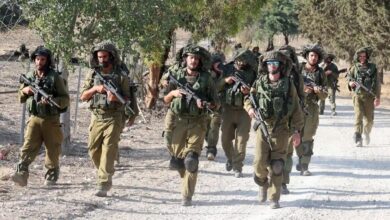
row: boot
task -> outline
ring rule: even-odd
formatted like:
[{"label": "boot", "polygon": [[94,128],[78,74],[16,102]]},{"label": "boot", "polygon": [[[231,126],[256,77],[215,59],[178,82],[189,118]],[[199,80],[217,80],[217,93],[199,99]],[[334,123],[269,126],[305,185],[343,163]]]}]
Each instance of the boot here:
[{"label": "boot", "polygon": [[233,167],[231,160],[227,160],[226,165],[226,169],[227,171],[231,171]]},{"label": "boot", "polygon": [[331,114],[332,116],[336,116],[337,114],[337,113],[334,109]]},{"label": "boot", "polygon": [[111,189],[112,185],[112,183],[110,182],[106,182],[108,183],[105,183],[101,185],[98,186],[98,190],[95,194],[95,196],[100,197],[107,197],[107,192]]},{"label": "boot", "polygon": [[362,138],[360,133],[356,132],[355,131],[354,138],[355,146],[358,147],[362,147]]},{"label": "boot", "polygon": [[266,201],[267,200],[267,196],[268,186],[269,186],[267,182],[266,184],[265,184],[262,186],[260,186],[259,193],[259,201],[262,203]]},{"label": "boot", "polygon": [[216,157],[217,149],[215,146],[207,146],[206,149],[207,147],[206,155],[208,160],[213,161],[214,161],[215,157]]},{"label": "boot", "polygon": [[234,170],[234,176],[237,178],[242,178],[243,176],[242,171],[238,170]]},{"label": "boot", "polygon": [[369,145],[370,143],[370,135],[367,133],[365,133],[365,140],[364,138],[365,142],[365,145]]},{"label": "boot", "polygon": [[284,194],[285,195],[290,193],[287,187],[287,184],[286,183],[282,183],[281,194]]},{"label": "boot", "polygon": [[310,176],[312,175],[310,171],[308,169],[308,164],[301,164],[301,169],[302,167],[300,175],[305,176]]},{"label": "boot", "polygon": [[270,204],[270,208],[272,209],[276,209],[280,208],[280,206],[279,201],[275,200],[272,200]]},{"label": "boot", "polygon": [[22,162],[16,165],[16,172],[11,176],[11,180],[17,184],[18,185],[22,187],[26,186],[28,181],[29,174],[28,169],[28,165]]},{"label": "boot", "polygon": [[192,198],[190,197],[183,197],[182,200],[181,205],[184,206],[191,206],[192,204]]},{"label": "boot", "polygon": [[53,185],[55,185],[58,179],[59,175],[59,168],[52,168],[54,169],[50,169],[46,172],[45,176],[45,180],[44,185],[48,186]]}]

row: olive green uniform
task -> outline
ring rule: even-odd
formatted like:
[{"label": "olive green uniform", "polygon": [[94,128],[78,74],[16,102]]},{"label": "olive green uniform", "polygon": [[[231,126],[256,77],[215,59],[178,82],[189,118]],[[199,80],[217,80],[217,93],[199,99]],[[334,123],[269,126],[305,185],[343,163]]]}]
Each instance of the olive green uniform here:
[{"label": "olive green uniform", "polygon": [[[325,100],[327,96],[326,92],[321,90],[318,94],[313,93],[306,94],[305,101],[305,109],[307,110],[307,114],[305,114],[305,122],[303,130],[302,141],[301,145],[296,148],[297,154],[299,158],[299,162],[306,170],[310,162],[313,151],[314,141],[313,137],[315,136],[319,123],[319,109],[318,100]],[[304,67],[306,63],[301,63],[301,73],[304,78],[306,77],[313,80],[318,86],[325,87],[327,84],[326,78],[323,69],[318,66],[314,72],[308,72]]]},{"label": "olive green uniform", "polygon": [[[18,92],[20,103],[27,103],[27,109],[30,115],[28,120],[24,139],[24,143],[21,149],[20,156],[20,163],[26,168],[32,163],[38,154],[43,142],[46,149],[45,166],[49,171],[56,169],[57,174],[58,176],[59,163],[59,159],[61,152],[61,147],[63,136],[60,121],[60,113],[69,106],[69,95],[63,79],[61,77],[56,71],[50,69],[41,79],[37,79],[36,72],[30,72],[25,76],[31,80],[29,81],[37,82],[48,94],[53,96],[54,101],[59,104],[60,108],[47,104],[43,104],[33,96],[26,95],[21,91],[26,85],[22,84]],[[28,172],[27,169],[22,171]]]},{"label": "olive green uniform", "polygon": [[[374,102],[375,98],[379,99],[381,90],[377,69],[375,64],[368,62],[364,65],[357,62],[357,56],[359,52],[365,52],[364,48],[360,48],[356,53],[354,58],[355,62],[348,72],[348,81],[355,81],[361,84],[375,94],[375,97],[366,91],[362,88],[354,88],[352,97],[353,101],[355,116],[355,141],[360,138],[363,133],[364,133],[368,139],[373,126],[374,120],[374,108],[375,110]],[[363,125],[363,117],[366,123]],[[367,58],[370,55],[367,51]],[[349,87],[350,90],[353,89]]]},{"label": "olive green uniform", "polygon": [[[256,143],[254,165],[255,182],[261,187],[268,187],[268,196],[271,201],[279,201],[280,197],[280,191],[283,179],[283,165],[280,166],[280,171],[278,174],[272,166],[277,161],[282,164],[286,161],[288,141],[290,134],[290,128],[298,131],[302,129],[303,123],[303,113],[300,106],[298,96],[295,87],[288,77],[283,77],[275,84],[269,84],[268,75],[262,75],[256,81],[253,86],[255,93],[256,102],[258,102],[259,110],[263,113],[265,122],[267,126],[269,134],[271,138],[272,151],[260,128],[256,131]],[[244,106],[248,110],[253,107],[252,103],[247,99]]]},{"label": "olive green uniform", "polygon": [[[199,109],[194,98],[187,100],[185,94],[182,98],[174,97],[170,104],[170,112],[173,113],[173,123],[169,126],[172,126],[171,153],[177,160],[183,162],[189,153],[194,153],[198,156],[200,155],[205,138],[207,125],[207,113],[206,109]],[[184,85],[187,84],[202,101],[206,101],[214,104],[218,104],[218,98],[216,92],[214,83],[208,72],[200,71],[196,79],[189,80],[187,77],[187,71],[185,67],[178,70],[174,75],[177,80]],[[192,198],[193,194],[194,194],[198,170],[190,171],[183,165],[178,170],[179,173],[182,179],[182,194],[183,198]],[[166,94],[173,90],[178,89],[177,85],[170,83],[166,91]]]},{"label": "olive green uniform", "polygon": [[[91,158],[95,166],[98,170],[98,186],[107,192],[112,186],[112,177],[115,171],[114,166],[114,161],[117,156],[119,142],[124,123],[124,117],[128,116],[125,113],[125,106],[119,102],[108,102],[107,98],[107,94],[95,93],[89,101],[90,105],[90,111],[92,112],[91,121],[89,128],[88,151]],[[125,73],[118,67],[114,67],[113,71],[108,74],[100,73],[105,77],[113,82],[119,89],[122,96],[129,99],[131,95],[129,84],[129,79]],[[102,85],[101,80],[96,75],[94,71],[92,71],[86,76],[81,94],[96,85]],[[135,117],[134,115],[130,115],[129,117]]]},{"label": "olive green uniform", "polygon": [[[325,75],[327,79],[327,82],[328,98],[331,105],[331,108],[332,112],[335,112],[336,108],[336,95],[338,79],[339,75],[337,66],[333,63],[328,63],[330,64],[324,64],[323,68],[324,72],[328,71],[329,69],[332,73],[329,75]],[[320,114],[323,114],[325,107],[325,100],[320,100]]]}]

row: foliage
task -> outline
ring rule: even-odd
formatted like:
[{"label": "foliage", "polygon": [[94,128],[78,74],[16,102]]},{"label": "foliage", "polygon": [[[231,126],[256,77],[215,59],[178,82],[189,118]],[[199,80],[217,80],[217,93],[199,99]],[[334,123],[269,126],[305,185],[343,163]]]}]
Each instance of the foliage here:
[{"label": "foliage", "polygon": [[386,69],[390,69],[390,46],[389,42],[390,36],[390,2],[386,0],[346,0],[342,1],[326,0],[299,0],[300,6],[299,20],[301,32],[313,41],[320,41],[331,52],[336,54],[337,56],[351,61],[355,52],[359,47],[366,46],[371,46],[374,50],[373,58],[375,63]]}]

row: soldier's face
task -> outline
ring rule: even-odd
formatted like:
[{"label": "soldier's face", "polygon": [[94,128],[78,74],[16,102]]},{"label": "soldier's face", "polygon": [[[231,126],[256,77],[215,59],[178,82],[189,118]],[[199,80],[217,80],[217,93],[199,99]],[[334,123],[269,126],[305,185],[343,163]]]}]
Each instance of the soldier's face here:
[{"label": "soldier's face", "polygon": [[47,62],[47,57],[45,56],[38,55],[35,57],[35,61],[36,69],[42,71],[40,70],[44,70],[46,66]]},{"label": "soldier's face", "polygon": [[362,52],[358,54],[358,58],[359,62],[363,64],[364,63],[367,61],[367,54],[364,52]]},{"label": "soldier's face", "polygon": [[192,54],[188,54],[186,58],[187,69],[188,67],[191,70],[196,70],[199,64],[200,60],[198,56]]},{"label": "soldier's face", "polygon": [[277,73],[271,73],[271,72],[267,75],[269,76],[269,80],[272,82],[275,82],[279,80],[280,78],[280,73],[279,72]]},{"label": "soldier's face", "polygon": [[308,63],[311,65],[316,65],[318,62],[319,57],[317,53],[313,52],[309,52],[308,57]]},{"label": "soldier's face", "polygon": [[103,66],[103,68],[105,68],[109,66],[110,62],[110,53],[106,51],[98,51],[97,54],[97,56],[99,64]]}]

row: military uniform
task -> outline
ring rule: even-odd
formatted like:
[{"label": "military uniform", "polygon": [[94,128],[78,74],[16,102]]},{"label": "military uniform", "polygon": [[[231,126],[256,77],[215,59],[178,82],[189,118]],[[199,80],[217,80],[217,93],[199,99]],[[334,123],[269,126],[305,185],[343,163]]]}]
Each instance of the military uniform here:
[{"label": "military uniform", "polygon": [[26,76],[29,80],[38,84],[47,94],[52,96],[54,101],[58,104],[60,108],[53,105],[42,103],[42,98],[39,94],[29,95],[22,92],[22,89],[29,85],[21,84],[18,95],[21,103],[26,103],[30,116],[28,120],[24,139],[24,143],[21,149],[20,156],[20,161],[17,165],[17,172],[12,176],[12,180],[21,186],[27,185],[28,173],[28,167],[34,160],[38,154],[43,142],[45,145],[46,151],[45,162],[45,166],[48,170],[45,176],[45,185],[55,184],[59,176],[59,159],[61,152],[61,147],[63,136],[60,121],[60,113],[65,111],[69,104],[69,95],[63,79],[52,67],[52,56],[50,51],[43,47],[38,47],[32,54],[31,59],[34,63],[36,56],[47,56],[47,67],[44,74],[41,78],[37,75],[37,71],[29,72]]},{"label": "military uniform", "polygon": [[235,83],[229,84],[225,82],[226,77],[237,76],[244,80],[247,85],[250,87],[256,78],[256,72],[258,64],[256,59],[252,52],[248,50],[242,49],[237,54],[234,59],[234,61],[242,61],[246,63],[246,67],[240,70],[232,63],[227,66],[224,71],[224,76],[218,81],[217,90],[221,93],[222,113],[221,138],[222,146],[227,159],[226,168],[227,171],[234,170],[236,177],[242,177],[242,171],[243,163],[246,153],[246,146],[249,136],[251,121],[250,117],[243,107],[244,107],[244,98],[245,94],[242,93],[240,89],[241,85],[235,90]]},{"label": "military uniform", "polygon": [[[305,115],[305,122],[303,130],[302,141],[301,145],[296,148],[297,154],[299,158],[299,165],[296,167],[301,171],[301,175],[312,175],[308,170],[308,168],[313,152],[314,141],[313,137],[315,136],[319,123],[319,108],[318,101],[326,99],[327,95],[326,91],[320,90],[319,93],[314,93],[314,92],[306,94],[305,101],[305,110],[307,111]],[[317,66],[313,72],[311,72],[305,69],[306,63],[302,63],[300,69],[303,78],[307,78],[314,81],[317,86],[324,88],[327,84],[326,78],[323,69]],[[323,55],[322,49],[316,45],[310,45],[304,48],[304,57],[308,56],[309,52],[313,52],[317,53],[319,57],[318,62],[319,63],[321,62]]]},{"label": "military uniform", "polygon": [[[362,64],[358,62],[358,54],[366,51],[367,59],[368,59],[372,52],[370,48],[359,48],[355,54],[354,59],[354,63],[349,70],[348,77],[349,82],[353,81],[361,84],[373,93],[372,95],[361,87],[357,88],[358,87],[353,88],[349,87],[350,90],[353,90],[353,96],[352,96],[354,108],[355,116],[355,129],[354,140],[357,146],[362,146],[362,135],[364,132],[365,136],[366,144],[368,145],[370,141],[370,134],[373,126],[374,118],[374,108],[375,110],[374,101],[376,99],[380,99],[380,89],[381,89],[378,75],[376,65],[372,63],[368,62]],[[363,124],[363,118],[365,118],[365,124]]]},{"label": "military uniform", "polygon": [[[322,67],[324,71],[325,72],[329,71],[333,72],[329,75],[326,75],[327,80],[328,98],[331,105],[331,107],[332,115],[335,116],[336,114],[336,104],[335,99],[336,101],[336,95],[339,73],[337,66],[332,62],[328,63],[324,63]],[[320,100],[320,112],[321,116],[324,112],[325,106],[325,100]],[[333,54],[329,54],[324,57],[325,61],[327,58],[334,59],[334,55]]]},{"label": "military uniform", "polygon": [[[253,85],[254,96],[254,100],[260,111],[263,115],[267,129],[271,138],[272,149],[260,128],[256,132],[256,143],[254,165],[254,180],[260,187],[260,201],[265,202],[267,198],[272,202],[271,205],[272,208],[279,208],[280,191],[283,179],[283,169],[286,158],[288,141],[290,134],[290,129],[299,132],[303,125],[303,113],[299,104],[299,99],[294,85],[287,75],[289,70],[286,65],[286,61],[280,52],[273,51],[265,53],[264,65],[266,61],[272,60],[276,60],[282,63],[280,71],[281,75],[279,80],[274,83],[270,82],[268,74],[260,76]],[[247,111],[255,107],[252,102],[247,99],[245,102],[245,108]]]},{"label": "military uniform", "polygon": [[[111,190],[112,184],[112,177],[115,171],[114,166],[114,160],[116,159],[118,151],[118,144],[120,139],[120,135],[124,126],[124,117],[131,119],[136,116],[136,105],[133,105],[133,112],[126,108],[125,105],[119,102],[112,102],[108,101],[107,93],[97,93],[96,91],[88,101],[90,105],[89,108],[91,112],[91,123],[89,127],[88,150],[90,156],[98,172],[98,191],[97,196],[106,196],[107,191]],[[126,99],[134,100],[130,88],[130,80],[125,72],[120,68],[120,61],[115,46],[107,40],[93,47],[91,59],[91,68],[98,68],[97,51],[106,51],[111,54],[112,72],[106,73],[100,72],[104,78],[111,81],[118,89],[120,94]],[[81,93],[82,94],[95,86],[102,85],[102,82],[96,74],[96,70],[92,70],[87,76],[84,82]]]},{"label": "military uniform", "polygon": [[[199,156],[201,152],[206,133],[207,121],[207,110],[198,108],[195,98],[187,99],[188,94],[181,97],[173,97],[170,103],[170,111],[173,115],[173,119],[170,147],[172,157],[171,162],[173,168],[177,169],[182,179],[182,186],[183,206],[191,205],[192,198],[194,193],[197,179]],[[188,54],[194,54],[200,57],[200,67],[196,68],[198,72],[197,76],[191,76],[187,75],[187,67],[180,68],[176,73],[172,75],[179,83],[186,85],[203,101],[218,105],[218,99],[213,81],[210,75],[207,71],[210,67],[205,67],[208,58],[204,56],[205,49],[195,45],[191,45],[186,47],[183,53],[183,59]],[[170,81],[170,82],[165,92],[167,97],[171,91],[179,89],[178,85]]]}]

